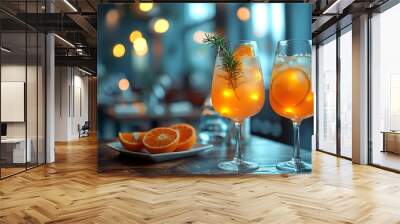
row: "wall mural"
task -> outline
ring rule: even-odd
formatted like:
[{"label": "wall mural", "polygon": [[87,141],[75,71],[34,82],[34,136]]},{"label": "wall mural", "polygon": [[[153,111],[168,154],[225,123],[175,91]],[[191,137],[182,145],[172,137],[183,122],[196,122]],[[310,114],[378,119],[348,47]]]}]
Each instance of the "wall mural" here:
[{"label": "wall mural", "polygon": [[314,94],[311,77],[311,4],[256,3],[134,3],[130,4],[103,4],[98,7],[98,96],[98,172],[107,172],[120,170],[142,175],[239,174],[274,174],[311,172],[311,137],[313,132]]}]

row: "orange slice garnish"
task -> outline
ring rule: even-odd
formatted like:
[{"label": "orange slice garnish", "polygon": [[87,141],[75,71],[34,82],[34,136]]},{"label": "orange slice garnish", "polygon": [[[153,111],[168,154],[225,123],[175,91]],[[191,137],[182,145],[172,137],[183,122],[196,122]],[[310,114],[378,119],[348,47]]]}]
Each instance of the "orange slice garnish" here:
[{"label": "orange slice garnish", "polygon": [[145,133],[146,132],[126,132],[124,133],[120,132],[118,136],[119,139],[124,148],[129,151],[136,151],[140,150],[144,148],[143,140]]},{"label": "orange slice garnish", "polygon": [[183,124],[176,124],[169,127],[176,130],[179,132],[179,142],[177,148],[174,150],[177,151],[183,151],[188,150],[196,143],[197,139],[196,130],[191,125],[182,123]]},{"label": "orange slice garnish", "polygon": [[151,130],[146,133],[143,139],[143,143],[147,150],[149,152],[154,154],[159,153],[173,152],[175,150],[178,145],[179,135],[178,131],[175,130],[170,128],[158,127],[160,128],[155,128]]},{"label": "orange slice garnish", "polygon": [[311,88],[311,82],[308,77],[307,73],[302,70],[298,68],[289,68],[279,72],[273,77],[271,83],[272,83],[270,91],[274,99],[282,105],[295,106],[304,100],[305,100]]},{"label": "orange slice garnish", "polygon": [[243,57],[251,57],[255,56],[252,46],[246,45],[240,45],[240,46],[236,48],[233,54],[235,58],[235,59],[239,60]]}]

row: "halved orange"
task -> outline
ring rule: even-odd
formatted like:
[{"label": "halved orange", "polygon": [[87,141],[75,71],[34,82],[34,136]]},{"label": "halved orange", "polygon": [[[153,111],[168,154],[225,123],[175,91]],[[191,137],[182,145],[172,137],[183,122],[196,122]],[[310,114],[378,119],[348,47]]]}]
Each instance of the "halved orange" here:
[{"label": "halved orange", "polygon": [[233,54],[235,58],[235,59],[240,60],[242,56],[243,57],[248,56],[246,57],[251,57],[255,56],[252,46],[248,45],[240,45],[240,46],[236,48]]},{"label": "halved orange", "polygon": [[131,151],[136,151],[140,150],[144,148],[143,139],[144,136],[146,132],[123,132],[125,133],[120,132],[118,135],[119,140],[126,150]]},{"label": "halved orange", "polygon": [[288,68],[276,74],[272,79],[271,83],[272,83],[270,91],[271,94],[275,99],[278,102],[282,105],[290,106],[291,107],[295,106],[303,101],[307,96],[310,91],[311,87],[311,82],[306,73],[302,69],[296,68]]},{"label": "halved orange", "polygon": [[183,151],[188,150],[196,143],[197,139],[196,131],[195,128],[188,124],[180,123],[182,124],[176,124],[169,127],[176,130],[179,132],[179,142],[177,148],[174,150],[177,151]]},{"label": "halved orange", "polygon": [[155,153],[153,154],[160,153],[173,152],[176,148],[178,145],[179,135],[178,131],[175,130],[170,128],[158,127],[160,128],[155,128],[151,130],[146,133],[143,139],[143,143],[146,148],[150,153]]}]

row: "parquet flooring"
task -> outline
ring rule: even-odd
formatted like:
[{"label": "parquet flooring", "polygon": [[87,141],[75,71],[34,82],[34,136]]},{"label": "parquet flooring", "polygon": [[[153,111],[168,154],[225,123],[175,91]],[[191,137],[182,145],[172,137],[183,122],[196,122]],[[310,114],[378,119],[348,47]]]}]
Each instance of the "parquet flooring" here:
[{"label": "parquet flooring", "polygon": [[199,177],[163,177],[157,178],[135,177],[128,173],[112,174],[96,174],[96,144],[94,136],[82,140],[65,144],[57,144],[56,153],[57,163],[40,167],[7,179],[0,181],[0,223],[169,223],[173,224],[186,223],[355,223],[400,223],[400,175],[368,166],[352,165],[351,162],[318,152],[313,152],[314,172],[310,175],[282,176]]},{"label": "parquet flooring", "polygon": [[6,167],[8,168],[1,168],[1,173],[2,177],[6,177],[12,175],[16,173],[21,172],[25,170],[25,167],[21,168],[23,167],[19,168],[10,168]]}]

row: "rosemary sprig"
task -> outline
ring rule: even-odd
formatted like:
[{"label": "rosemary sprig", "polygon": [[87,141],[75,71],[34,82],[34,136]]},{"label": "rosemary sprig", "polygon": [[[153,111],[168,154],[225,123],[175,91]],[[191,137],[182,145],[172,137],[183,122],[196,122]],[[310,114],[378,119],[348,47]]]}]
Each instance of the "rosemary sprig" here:
[{"label": "rosemary sprig", "polygon": [[[233,52],[230,50],[229,46],[229,42],[223,37],[218,36],[218,35],[207,33],[205,33],[205,37],[202,41],[207,44],[217,48],[218,53],[221,55],[222,59],[222,66],[224,70],[228,73],[228,77],[222,77],[228,81],[228,85],[234,90],[238,87],[239,83],[239,79],[242,77],[241,64],[234,56]],[[239,98],[238,97],[235,92],[236,97]]]}]

